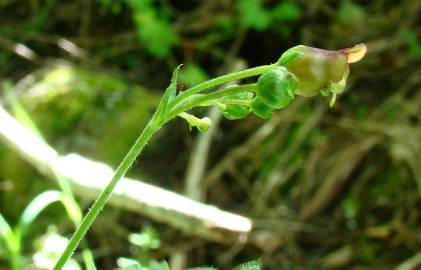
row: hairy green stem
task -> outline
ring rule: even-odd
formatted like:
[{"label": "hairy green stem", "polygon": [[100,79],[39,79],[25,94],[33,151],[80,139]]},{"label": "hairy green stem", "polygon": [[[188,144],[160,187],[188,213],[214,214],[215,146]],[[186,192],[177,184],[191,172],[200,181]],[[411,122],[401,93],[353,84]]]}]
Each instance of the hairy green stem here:
[{"label": "hairy green stem", "polygon": [[[66,179],[61,176],[53,169],[53,173],[55,177],[58,182],[60,188],[67,198],[68,198],[69,202],[68,204],[64,203],[64,206],[69,214],[70,218],[73,222],[76,228],[77,229],[82,219],[83,215],[82,210],[80,206],[77,202],[75,197],[72,191],[69,183]],[[93,255],[86,241],[82,240],[81,244],[82,250],[82,254],[84,261],[85,267],[89,270],[96,269]],[[70,204],[76,211],[76,215],[70,215],[72,213],[72,209],[68,209]]]},{"label": "hairy green stem", "polygon": [[255,90],[256,86],[256,82],[252,84],[249,84],[233,86],[218,90],[214,92],[207,94],[198,94],[190,96],[186,98],[174,107],[168,114],[168,119],[171,119],[178,115],[179,113],[187,111],[197,106],[200,106],[208,101],[215,100],[242,92]]},{"label": "hairy green stem", "polygon": [[75,233],[74,233],[65,250],[60,257],[53,269],[56,270],[60,270],[71,256],[84,236],[111,196],[112,192],[119,180],[123,177],[154,133],[162,126],[161,122],[156,119],[156,113],[137,139],[132,147],[124,158],[115,172],[112,178],[106,187],[101,193],[81,222]]},{"label": "hairy green stem", "polygon": [[[120,164],[109,183],[101,193],[81,222],[69,242],[53,269],[60,270],[71,256],[109,199],[118,181],[123,177],[154,133],[162,127],[162,125],[175,117],[179,114],[212,100],[214,101],[244,91],[254,91],[256,84],[242,85],[224,88],[208,94],[196,94],[199,92],[235,80],[259,75],[279,64],[274,64],[257,67],[221,76],[195,86],[178,95],[175,99],[166,105],[163,99],[160,105],[150,121]],[[234,99],[227,99],[227,101],[238,102],[244,102]]]},{"label": "hairy green stem", "polygon": [[225,99],[223,100],[211,100],[205,103],[205,104],[209,106],[219,104],[217,103],[221,103],[227,105],[236,105],[251,106],[252,100],[242,99]]},{"label": "hairy green stem", "polygon": [[219,85],[232,81],[254,76],[260,75],[274,67],[280,65],[276,62],[275,64],[259,66],[241,71],[224,75],[204,82],[192,87],[185,91],[179,94],[179,95],[174,101],[175,104],[181,100],[206,89],[212,88]]}]

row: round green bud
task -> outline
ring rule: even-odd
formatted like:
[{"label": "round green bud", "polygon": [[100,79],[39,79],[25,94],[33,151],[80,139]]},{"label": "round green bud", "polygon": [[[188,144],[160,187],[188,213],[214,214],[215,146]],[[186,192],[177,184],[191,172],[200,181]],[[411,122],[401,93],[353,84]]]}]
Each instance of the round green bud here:
[{"label": "round green bud", "polygon": [[[219,106],[219,107],[223,114],[225,118],[229,119],[230,120],[235,120],[245,118],[251,111],[251,110],[250,106],[243,105],[237,104],[223,104],[222,102],[223,107]],[[243,92],[232,95],[231,95],[224,98],[226,100],[251,100],[253,97],[253,93],[249,92]]]},{"label": "round green bud", "polygon": [[273,108],[265,103],[265,101],[264,103],[258,95],[253,101],[251,104],[251,108],[254,113],[258,116],[264,119],[268,119],[272,116]]},{"label": "round green bud", "polygon": [[231,105],[227,105],[226,109],[222,112],[224,117],[228,119],[229,120],[235,120],[244,118],[251,112],[251,108],[248,106],[232,104]]},{"label": "round green bud", "polygon": [[271,69],[263,74],[258,78],[257,85],[256,93],[260,100],[269,106],[275,109],[285,108],[294,98],[294,94],[298,84],[297,78],[284,67],[276,67]]}]

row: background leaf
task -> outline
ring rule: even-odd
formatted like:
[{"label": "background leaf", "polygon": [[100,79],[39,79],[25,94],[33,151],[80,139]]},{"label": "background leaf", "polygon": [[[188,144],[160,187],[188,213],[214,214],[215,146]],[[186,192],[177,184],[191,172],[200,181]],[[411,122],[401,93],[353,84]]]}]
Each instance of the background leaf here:
[{"label": "background leaf", "polygon": [[260,260],[255,260],[253,261],[247,262],[239,265],[232,269],[235,270],[260,270],[262,264]]},{"label": "background leaf", "polygon": [[60,202],[63,197],[63,193],[59,191],[45,191],[34,198],[28,205],[23,212],[19,221],[18,225],[20,229],[22,234],[24,233],[31,224],[45,208],[55,202]]}]

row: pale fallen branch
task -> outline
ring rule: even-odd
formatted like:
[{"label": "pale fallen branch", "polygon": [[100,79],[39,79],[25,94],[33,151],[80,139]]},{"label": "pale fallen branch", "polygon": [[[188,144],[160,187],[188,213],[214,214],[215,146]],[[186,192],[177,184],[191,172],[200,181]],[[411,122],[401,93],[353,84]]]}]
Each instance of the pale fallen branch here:
[{"label": "pale fallen branch", "polygon": [[[109,204],[143,214],[157,221],[162,222],[179,229],[186,233],[196,235],[209,240],[226,243],[231,243],[246,240],[252,228],[252,221],[248,218],[221,210],[214,206],[200,203],[175,193],[134,179],[124,178],[118,184]],[[26,160],[44,174],[54,180],[54,174],[67,178],[75,193],[85,198],[94,199],[104,187],[113,174],[112,168],[103,163],[93,161],[76,154],[61,156],[50,146],[13,118],[0,105],[0,138],[9,146],[16,150]]]},{"label": "pale fallen branch", "polygon": [[406,260],[397,267],[396,266],[395,270],[411,270],[420,269],[417,267],[421,266],[421,252],[419,252],[408,259]]}]

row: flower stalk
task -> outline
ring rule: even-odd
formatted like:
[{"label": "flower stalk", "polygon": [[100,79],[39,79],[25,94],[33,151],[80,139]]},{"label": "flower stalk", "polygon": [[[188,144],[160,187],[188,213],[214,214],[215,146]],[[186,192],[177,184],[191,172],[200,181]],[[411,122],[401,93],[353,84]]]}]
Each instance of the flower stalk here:
[{"label": "flower stalk", "polygon": [[[337,93],[341,93],[344,89],[349,72],[349,63],[357,62],[365,55],[366,49],[365,44],[360,44],[351,48],[334,51],[328,51],[300,45],[292,48],[285,52],[276,63],[257,67],[225,75],[206,81],[178,94],[176,92],[179,66],[174,71],[171,83],[166,90],[156,111],[144,129],[119,165],[110,181],[81,222],[65,250],[55,265],[54,270],[60,270],[71,256],[111,196],[116,185],[129,169],[153,135],[167,122],[178,116],[186,120],[191,127],[195,127],[204,132],[211,126],[210,118],[199,118],[186,112],[196,107],[217,105],[226,118],[232,120],[244,118],[252,112],[263,118],[269,118],[274,110],[286,107],[294,99],[295,95],[312,96],[319,94],[327,95],[332,93],[334,102]],[[232,86],[203,94],[202,92],[232,81],[256,76],[260,76],[256,83]]]}]

